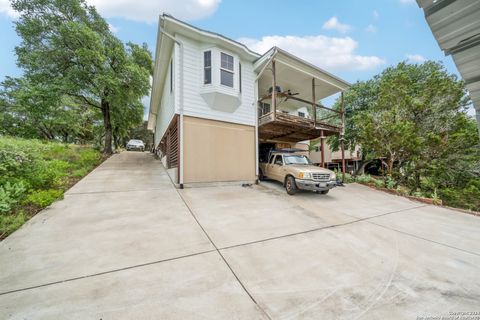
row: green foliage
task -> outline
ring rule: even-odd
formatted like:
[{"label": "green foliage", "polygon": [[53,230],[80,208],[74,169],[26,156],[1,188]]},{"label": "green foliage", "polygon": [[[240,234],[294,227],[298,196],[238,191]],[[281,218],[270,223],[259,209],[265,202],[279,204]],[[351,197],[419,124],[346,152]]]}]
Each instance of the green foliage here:
[{"label": "green foliage", "polygon": [[445,204],[454,207],[458,207],[467,209],[471,210],[480,211],[480,180],[471,180],[465,187],[461,189],[455,188],[444,188],[439,190],[438,193],[439,197],[443,200]]},{"label": "green foliage", "polygon": [[397,181],[390,176],[385,180],[385,184],[388,189],[395,189],[395,188],[397,185],[398,184]]},{"label": "green foliage", "polygon": [[368,174],[364,174],[356,177],[356,182],[365,184],[369,183],[373,181],[372,177]]},{"label": "green foliage", "polygon": [[37,190],[32,193],[27,197],[26,202],[34,205],[40,208],[43,208],[48,206],[56,200],[61,198],[63,194],[63,190],[49,189],[47,190]]},{"label": "green foliage", "polygon": [[[83,142],[95,140],[103,140],[105,153],[112,153],[112,140],[114,136],[121,140],[129,130],[142,122],[143,110],[141,98],[148,95],[150,87],[149,78],[153,71],[152,57],[146,45],[124,44],[110,31],[107,23],[97,12],[93,6],[88,6],[84,0],[11,0],[12,6],[18,13],[20,17],[15,23],[16,31],[22,41],[15,49],[19,65],[25,73],[20,79],[8,78],[3,84],[3,89],[0,93],[1,123],[0,133],[25,137],[36,137],[67,142]],[[103,128],[99,131],[97,123],[103,120]]]},{"label": "green foliage", "polygon": [[21,211],[17,213],[9,215],[0,215],[0,240],[2,239],[22,226],[28,219],[27,215],[23,212]]},{"label": "green foliage", "polygon": [[385,181],[382,179],[375,179],[374,182],[375,187],[378,188],[384,188],[385,186]]},{"label": "green foliage", "polygon": [[23,182],[11,183],[7,181],[5,184],[0,186],[0,214],[9,213],[13,207],[17,205],[24,196],[26,190],[25,186]]},{"label": "green foliage", "polygon": [[84,176],[102,160],[101,154],[92,148],[75,145],[33,140],[5,137],[0,136],[0,238],[15,230],[30,216],[37,210],[49,205],[55,200],[60,198],[73,181]]},{"label": "green foliage", "polygon": [[[345,173],[345,179],[344,183],[351,183],[355,181],[355,180],[352,176],[351,174],[347,173]],[[338,174],[336,175],[341,177],[341,173]]]},{"label": "green foliage", "polygon": [[[429,61],[422,64],[408,64],[403,62],[394,67],[389,67],[369,81],[355,83],[344,95],[346,115],[346,146],[352,150],[358,145],[364,160],[381,159],[387,177],[385,183],[387,188],[394,189],[401,185],[405,186],[410,192],[439,197],[448,205],[479,210],[477,188],[480,178],[480,142],[475,120],[466,115],[466,108],[470,102],[463,81],[459,81],[455,75],[449,74],[440,63]],[[328,141],[334,150],[338,150],[339,142],[338,137],[332,136]],[[333,106],[340,109],[340,100]]]}]

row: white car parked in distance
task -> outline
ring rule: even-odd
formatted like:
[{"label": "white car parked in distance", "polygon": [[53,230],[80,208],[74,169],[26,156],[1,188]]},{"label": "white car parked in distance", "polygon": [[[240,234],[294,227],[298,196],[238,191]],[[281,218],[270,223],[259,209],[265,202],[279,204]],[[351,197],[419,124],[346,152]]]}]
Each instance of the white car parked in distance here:
[{"label": "white car parked in distance", "polygon": [[126,150],[128,151],[135,150],[139,150],[143,152],[145,149],[145,145],[143,141],[135,139],[130,139],[126,146]]}]

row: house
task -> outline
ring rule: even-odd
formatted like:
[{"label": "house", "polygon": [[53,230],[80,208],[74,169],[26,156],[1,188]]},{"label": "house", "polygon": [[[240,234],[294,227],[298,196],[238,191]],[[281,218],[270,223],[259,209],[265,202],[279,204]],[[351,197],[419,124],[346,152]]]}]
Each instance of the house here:
[{"label": "house", "polygon": [[219,182],[252,183],[257,180],[259,158],[273,148],[294,146],[299,142],[320,137],[322,142],[327,135],[343,133],[343,111],[328,109],[319,103],[320,99],[342,92],[350,86],[347,82],[277,47],[272,47],[264,56],[254,52],[242,44],[216,33],[197,28],[163,13],[159,22],[150,108],[147,127],[154,132],[154,150],[161,159],[172,179],[179,187]]},{"label": "house", "polygon": [[[309,153],[309,157],[312,163],[320,165],[326,167],[330,169],[336,169],[341,170],[342,166],[342,156],[341,151],[332,151],[328,143],[325,143],[323,149],[322,148],[321,143],[318,138],[311,141],[312,147]],[[362,160],[359,146],[356,146],[353,151],[349,150],[344,150],[344,158],[346,166],[346,171],[350,172],[354,171],[358,169],[359,162]]]}]

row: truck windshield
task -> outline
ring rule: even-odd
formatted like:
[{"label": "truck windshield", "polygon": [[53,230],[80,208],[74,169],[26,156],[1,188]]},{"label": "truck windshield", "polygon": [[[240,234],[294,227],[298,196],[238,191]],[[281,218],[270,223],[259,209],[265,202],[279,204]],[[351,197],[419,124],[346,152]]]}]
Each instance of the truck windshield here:
[{"label": "truck windshield", "polygon": [[284,160],[285,164],[300,164],[307,165],[311,164],[310,160],[305,156],[303,155],[284,155]]}]

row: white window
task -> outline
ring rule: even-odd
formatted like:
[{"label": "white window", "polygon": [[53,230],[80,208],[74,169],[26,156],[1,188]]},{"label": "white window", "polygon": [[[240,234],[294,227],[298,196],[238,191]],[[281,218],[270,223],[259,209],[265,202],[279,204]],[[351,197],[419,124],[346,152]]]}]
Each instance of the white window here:
[{"label": "white window", "polygon": [[211,51],[205,51],[204,54],[204,84],[211,84],[212,82],[212,71],[211,73],[212,66],[211,55]]},{"label": "white window", "polygon": [[234,84],[234,60],[233,56],[223,53],[221,53],[221,58],[220,79],[220,83],[223,85],[228,86],[233,88]]}]

